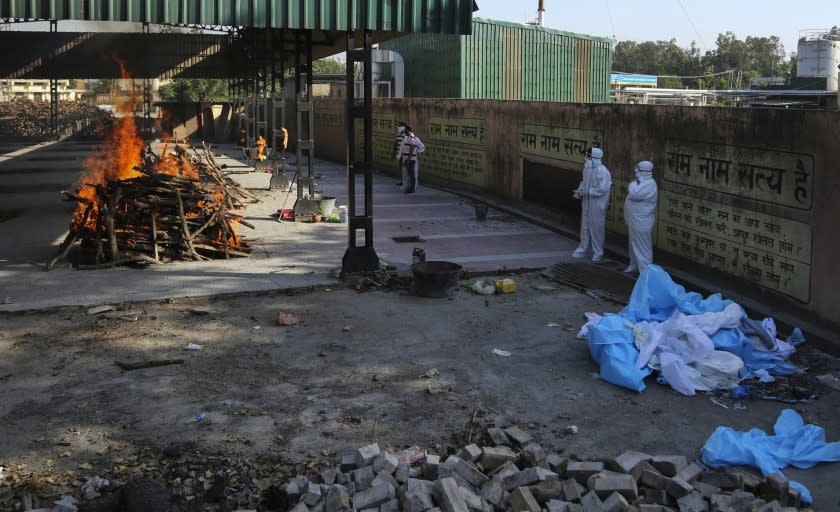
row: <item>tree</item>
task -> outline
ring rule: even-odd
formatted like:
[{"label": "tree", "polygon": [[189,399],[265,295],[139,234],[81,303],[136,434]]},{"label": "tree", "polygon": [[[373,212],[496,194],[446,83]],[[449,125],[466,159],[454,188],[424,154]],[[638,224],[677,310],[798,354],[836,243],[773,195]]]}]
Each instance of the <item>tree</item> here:
[{"label": "tree", "polygon": [[625,72],[649,74],[660,76],[659,86],[665,88],[681,88],[686,85],[683,80],[674,77],[699,75],[702,70],[699,48],[693,43],[687,50],[678,46],[675,39],[668,41],[650,41],[638,43],[630,41],[622,41],[617,44],[614,57],[614,69]]},{"label": "tree", "polygon": [[313,62],[312,65],[313,74],[338,74],[345,73],[346,69],[345,65],[333,59],[321,59]]},{"label": "tree", "polygon": [[788,64],[788,74],[791,79],[797,77],[797,54],[793,53],[790,57]]},{"label": "tree", "polygon": [[673,39],[669,41],[647,41],[643,42],[621,41],[616,46],[614,56],[614,69],[623,72],[651,74],[659,76],[659,87],[678,88],[687,86],[701,88],[731,88],[737,85],[736,77],[744,79],[761,76],[786,76],[795,70],[795,60],[787,61],[784,48],[777,36],[761,37],[748,37],[742,41],[733,32],[720,33],[716,41],[716,48],[702,55],[694,42],[689,48],[680,48]]},{"label": "tree", "polygon": [[162,86],[159,91],[161,98],[165,101],[184,103],[199,102],[218,102],[227,100],[227,85],[225,81],[220,79],[175,79],[169,84]]}]

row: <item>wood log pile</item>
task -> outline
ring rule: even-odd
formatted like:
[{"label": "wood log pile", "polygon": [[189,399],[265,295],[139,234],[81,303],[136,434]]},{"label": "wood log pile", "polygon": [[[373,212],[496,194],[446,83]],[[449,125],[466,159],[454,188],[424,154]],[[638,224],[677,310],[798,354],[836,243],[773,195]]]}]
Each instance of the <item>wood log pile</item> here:
[{"label": "wood log pile", "polygon": [[[239,226],[254,227],[241,217],[246,202],[258,202],[256,198],[227,177],[216,163],[209,148],[205,146],[195,153],[177,145],[175,154],[165,154],[162,159],[146,148],[143,164],[134,168],[140,175],[127,179],[109,180],[101,184],[81,184],[94,190],[95,194],[64,191],[65,200],[74,201],[79,205],[67,236],[59,248],[58,254],[46,265],[50,271],[58,262],[67,257],[73,247],[80,245],[79,269],[104,268],[127,264],[159,264],[178,260],[185,261],[249,256],[251,249],[246,240],[237,234]],[[172,169],[187,161],[199,171],[199,177],[165,174],[159,169]]]},{"label": "wood log pile", "polygon": [[[50,104],[46,102],[36,102],[26,99],[16,99],[12,101],[0,103],[0,137],[49,137],[53,135],[50,118]],[[111,129],[114,116],[93,104],[79,101],[60,101],[58,107],[57,127],[59,134],[66,135],[74,134],[84,137],[100,137]]]}]

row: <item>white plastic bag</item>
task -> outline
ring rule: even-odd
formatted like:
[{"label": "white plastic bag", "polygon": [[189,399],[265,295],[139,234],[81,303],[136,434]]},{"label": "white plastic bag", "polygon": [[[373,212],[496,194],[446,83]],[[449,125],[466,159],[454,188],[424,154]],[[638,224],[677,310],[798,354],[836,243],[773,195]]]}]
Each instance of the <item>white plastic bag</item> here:
[{"label": "white plastic bag", "polygon": [[636,362],[636,368],[642,368],[649,364],[658,349],[662,347],[669,347],[669,351],[680,358],[685,364],[704,359],[714,351],[714,344],[707,334],[694,323],[691,318],[677,311],[667,321],[652,325],[639,347],[640,353]]},{"label": "white plastic bag", "polygon": [[694,366],[698,371],[700,376],[695,382],[695,389],[703,391],[710,391],[718,389],[731,389],[737,386],[740,381],[740,371],[744,366],[743,360],[738,356],[725,351],[716,350],[706,358],[695,363]]},{"label": "white plastic bag", "polygon": [[493,295],[496,290],[495,284],[486,282],[483,280],[478,280],[469,287],[476,293],[483,295]]}]

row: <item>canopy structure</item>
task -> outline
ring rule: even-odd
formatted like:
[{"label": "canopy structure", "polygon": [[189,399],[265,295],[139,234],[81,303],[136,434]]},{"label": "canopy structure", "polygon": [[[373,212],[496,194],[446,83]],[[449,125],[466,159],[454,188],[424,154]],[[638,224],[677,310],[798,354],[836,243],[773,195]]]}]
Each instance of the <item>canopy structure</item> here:
[{"label": "canopy structure", "polygon": [[[294,213],[303,213],[314,204],[312,168],[314,143],[311,136],[314,120],[311,99],[313,60],[346,51],[348,170],[348,246],[342,262],[342,275],[379,270],[379,259],[373,247],[372,157],[372,44],[412,32],[459,35],[472,33],[472,12],[479,9],[473,0],[112,0],[4,0],[0,5],[0,49],[5,56],[0,63],[0,79],[48,78],[51,82],[51,115],[54,127],[57,114],[57,80],[72,78],[121,78],[117,56],[131,77],[144,79],[144,108],[146,130],[151,131],[151,89],[148,81],[153,78],[228,78],[231,97],[245,99],[245,110],[255,112],[273,111],[277,83],[284,87],[287,68],[294,68],[294,90],[297,101],[297,173],[298,198]],[[248,122],[248,140],[263,131],[273,142],[286,114],[282,112],[280,124],[257,116]],[[37,32],[10,29],[14,23],[48,22],[48,29]],[[364,68],[364,97],[355,98],[355,65]],[[361,120],[364,154],[356,158],[355,120]],[[355,191],[358,178],[362,178],[365,198],[358,210]],[[357,246],[357,231],[364,231],[364,244]],[[77,29],[77,25],[93,23],[93,28]],[[178,27],[161,31],[159,25]]]},{"label": "canopy structure", "polygon": [[[375,43],[413,32],[448,34],[470,34],[474,0],[283,0],[190,0],[175,2],[152,0],[74,0],[54,1],[10,0],[0,3],[0,25],[7,29],[0,31],[0,48],[5,56],[0,65],[0,78],[120,78],[119,68],[110,56],[115,55],[126,61],[130,75],[137,78],[229,78],[255,75],[270,62],[279,68],[290,65],[302,51],[317,59],[345,51],[345,34],[352,33],[361,42],[361,32],[369,31]],[[38,32],[14,30],[15,23],[49,21],[49,30]],[[156,24],[192,28],[194,33],[172,30],[163,33],[151,30]],[[306,32],[307,48],[302,47],[298,32]]]}]

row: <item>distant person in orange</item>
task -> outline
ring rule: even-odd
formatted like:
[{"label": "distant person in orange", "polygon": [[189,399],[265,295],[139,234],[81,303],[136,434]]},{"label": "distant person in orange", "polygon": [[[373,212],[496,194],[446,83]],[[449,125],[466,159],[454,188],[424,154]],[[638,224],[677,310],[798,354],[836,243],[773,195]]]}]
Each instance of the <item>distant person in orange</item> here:
[{"label": "distant person in orange", "polygon": [[266,141],[261,134],[256,141],[257,149],[257,159],[263,161],[261,160],[266,160]]}]

